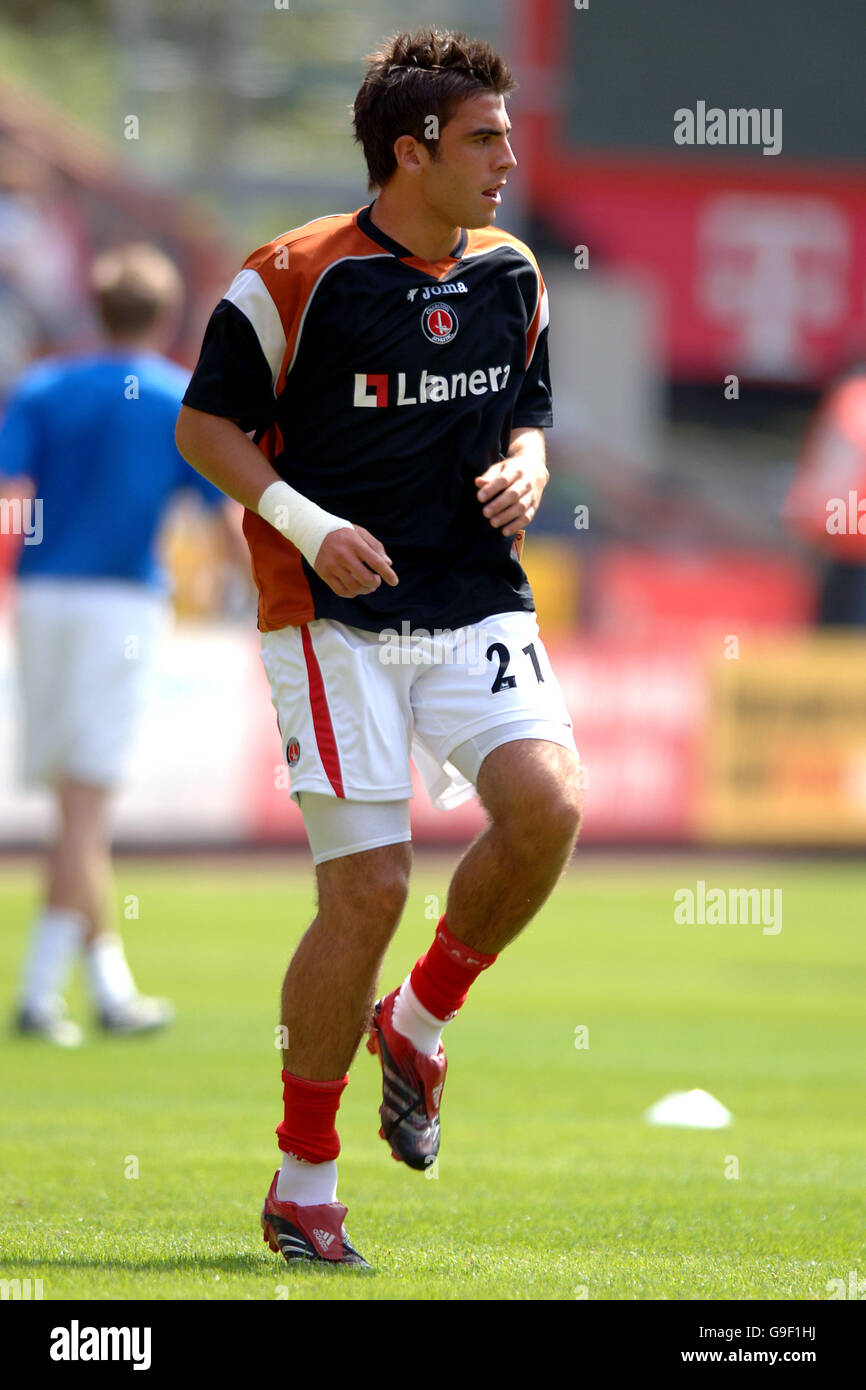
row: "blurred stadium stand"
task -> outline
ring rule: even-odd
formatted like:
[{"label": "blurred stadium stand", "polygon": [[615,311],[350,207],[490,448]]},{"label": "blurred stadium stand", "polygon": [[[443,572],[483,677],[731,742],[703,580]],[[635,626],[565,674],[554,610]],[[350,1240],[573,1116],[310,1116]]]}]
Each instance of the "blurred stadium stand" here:
[{"label": "blurred stadium stand", "polygon": [[[550,437],[551,485],[524,552],[546,637],[566,688],[589,773],[585,841],[853,846],[866,841],[866,693],[862,631],[813,634],[827,558],[785,523],[782,510],[818,400],[866,338],[866,101],[856,59],[860,6],[837,0],[833,22],[808,0],[734,0],[722,9],[629,1],[578,11],[558,0],[440,4],[435,17],[497,41],[511,58],[521,85],[510,105],[519,164],[500,220],[537,249],[550,287],[556,426]],[[177,356],[193,361],[207,314],[248,249],[295,223],[369,200],[347,113],[359,80],[362,58],[382,34],[428,20],[426,5],[376,0],[360,9],[324,0],[293,0],[287,12],[245,0],[115,0],[112,4],[31,6],[25,37],[15,5],[0,11],[0,393],[29,357],[86,343],[92,330],[81,288],[89,253],[128,238],[156,240],[181,263],[190,296]],[[117,811],[121,842],[176,844],[302,841],[303,829],[285,790],[267,690],[258,665],[248,596],[227,595],[210,535],[181,515],[165,537],[179,619],[142,735],[136,774]],[[676,147],[673,112],[701,100],[720,107],[783,108],[784,150]],[[44,830],[44,807],[14,784],[15,728],[6,585],[0,663],[0,844],[28,844]],[[86,124],[49,61],[58,16],[111,76],[100,127]],[[482,820],[477,807],[437,815],[419,791],[414,808],[418,838],[460,840]],[[12,51],[32,54],[27,85],[2,65]],[[138,116],[143,138],[123,140],[126,115]],[[8,572],[13,538],[0,536],[0,563]],[[52,248],[34,275],[33,244]]]}]

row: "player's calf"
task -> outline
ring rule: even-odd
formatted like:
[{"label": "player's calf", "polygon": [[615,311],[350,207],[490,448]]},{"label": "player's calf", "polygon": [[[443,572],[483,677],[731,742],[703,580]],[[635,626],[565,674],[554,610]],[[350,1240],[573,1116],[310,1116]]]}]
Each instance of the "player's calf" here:
[{"label": "player's calf", "polygon": [[318,864],[319,912],[294,955],[284,981],[282,1022],[286,1030],[284,1068],[292,1074],[323,1079],[339,1078],[347,1072],[368,1021],[381,961],[400,919],[407,895],[411,853],[407,844],[396,844]]}]

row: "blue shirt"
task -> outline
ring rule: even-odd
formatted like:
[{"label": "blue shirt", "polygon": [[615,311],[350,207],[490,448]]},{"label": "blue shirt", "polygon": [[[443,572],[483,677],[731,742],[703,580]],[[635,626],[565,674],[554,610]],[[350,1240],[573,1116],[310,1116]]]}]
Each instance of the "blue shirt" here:
[{"label": "blue shirt", "polygon": [[20,578],[43,576],[122,580],[163,587],[155,550],[159,528],[171,500],[182,489],[193,489],[208,507],[217,507],[225,496],[184,461],[174,443],[175,425],[189,373],[154,352],[105,352],[85,357],[44,360],[29,368],[10,397],[0,431],[0,477],[28,476],[34,482],[34,498],[41,502],[41,541],[21,546],[18,568]]}]

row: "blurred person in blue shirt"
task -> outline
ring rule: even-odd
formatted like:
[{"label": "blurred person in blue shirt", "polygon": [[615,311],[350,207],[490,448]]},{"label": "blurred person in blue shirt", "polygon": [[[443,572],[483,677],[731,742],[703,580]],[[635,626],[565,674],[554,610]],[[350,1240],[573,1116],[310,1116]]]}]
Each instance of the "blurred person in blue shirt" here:
[{"label": "blurred person in blue shirt", "polygon": [[16,640],[24,712],[23,771],[25,783],[50,786],[57,800],[58,828],[47,857],[44,902],[34,926],[23,971],[16,1029],[69,1047],[82,1041],[81,1029],[68,1017],[63,992],[77,958],[83,953],[90,992],[99,1023],[108,1033],[133,1034],[164,1027],[174,1015],[169,1002],[139,994],[118,935],[110,926],[108,902],[112,878],[108,816],[111,794],[123,777],[145,683],[168,610],[168,585],[157,564],[156,545],[161,523],[179,491],[192,489],[224,528],[232,550],[234,504],[183,461],[174,444],[174,426],[189,374],[162,354],[177,332],[183,285],[175,265],[154,247],[142,244],[103,253],[92,266],[92,289],[105,340],[101,349],[86,356],[41,360],[27,371],[8,400],[0,431],[0,478],[8,480],[0,507],[0,524],[23,533],[18,565]]}]

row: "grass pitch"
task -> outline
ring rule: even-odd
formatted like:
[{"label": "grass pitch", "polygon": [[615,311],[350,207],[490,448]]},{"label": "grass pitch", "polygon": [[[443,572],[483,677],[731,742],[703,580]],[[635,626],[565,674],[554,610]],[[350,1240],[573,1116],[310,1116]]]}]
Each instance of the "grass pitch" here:
[{"label": "grass pitch", "polygon": [[[312,914],[312,880],[306,865],[221,861],[184,865],[121,860],[117,901],[137,896],[139,916],[123,927],[141,989],[173,998],[179,1014],[173,1030],[151,1039],[107,1040],[93,1033],[78,1052],[5,1036],[0,1041],[0,1204],[0,1278],[43,1279],[44,1299],[828,1299],[828,1282],[866,1276],[862,1203],[866,1125],[862,1097],[866,868],[823,862],[591,859],[580,854],[542,915],[476,984],[462,1014],[445,1032],[449,1064],[438,1175],[430,1179],[392,1161],[378,1131],[379,1061],[360,1051],[341,1108],[340,1199],[349,1207],[348,1230],[376,1273],[289,1268],[262,1243],[257,1214],[279,1158],[273,1133],[281,1112],[280,1060],[273,1041],[284,964]],[[703,878],[713,886],[783,888],[783,929],[771,936],[758,925],[687,926],[674,923],[674,892]],[[382,974],[385,990],[395,986],[428,943],[451,863],[420,860],[405,917]],[[31,869],[0,869],[2,1008],[9,1013],[37,885]],[[704,1087],[734,1111],[734,1125],[718,1132],[651,1128],[642,1111],[669,1090]],[[70,995],[73,1017],[89,1021],[79,985]]]}]

